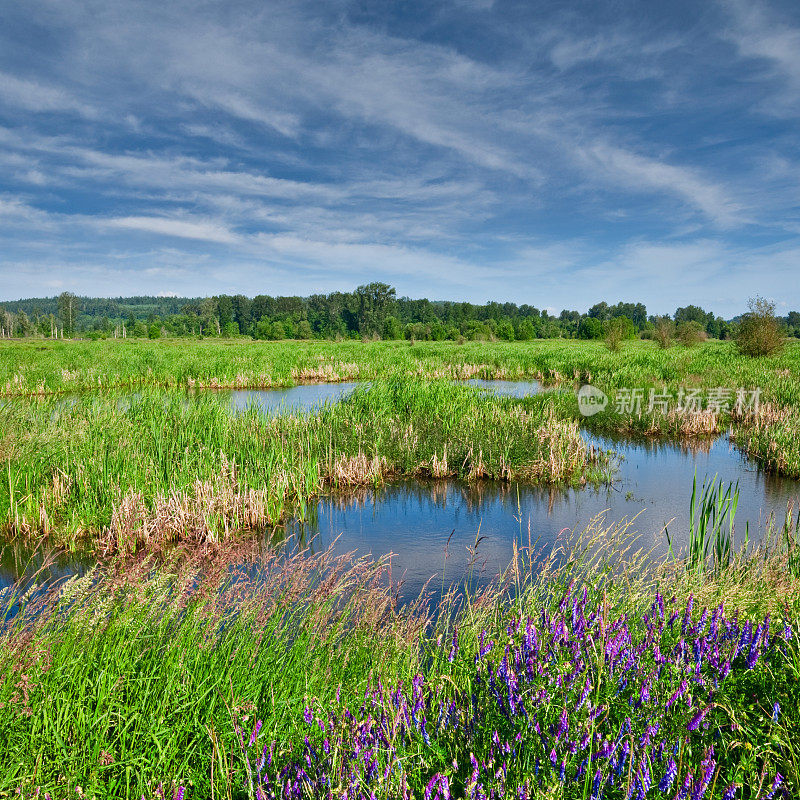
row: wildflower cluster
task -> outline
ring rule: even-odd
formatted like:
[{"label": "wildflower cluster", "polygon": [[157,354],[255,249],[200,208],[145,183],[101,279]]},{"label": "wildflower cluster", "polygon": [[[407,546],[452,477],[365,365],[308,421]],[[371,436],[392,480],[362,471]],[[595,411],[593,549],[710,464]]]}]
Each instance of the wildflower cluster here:
[{"label": "wildflower cluster", "polygon": [[[458,631],[438,647],[427,678],[418,674],[409,686],[372,684],[356,711],[337,703],[325,710],[309,704],[304,713],[305,740],[298,748],[260,741],[260,724],[251,732],[240,732],[252,791],[259,800],[317,797],[343,798],[422,797],[426,800],[555,797],[685,800],[788,797],[782,777],[767,763],[743,765],[724,737],[737,726],[728,713],[731,688],[754,670],[766,670],[770,659],[780,658],[792,634],[790,627],[771,632],[769,616],[757,624],[725,614],[723,606],[695,611],[691,597],[685,607],[658,594],[642,618],[612,616],[603,595],[569,589],[557,603],[533,617],[512,618],[496,638],[485,632],[472,646],[460,645]],[[770,703],[767,724],[777,724],[779,705]],[[448,663],[452,680],[444,680],[437,668]]]}]

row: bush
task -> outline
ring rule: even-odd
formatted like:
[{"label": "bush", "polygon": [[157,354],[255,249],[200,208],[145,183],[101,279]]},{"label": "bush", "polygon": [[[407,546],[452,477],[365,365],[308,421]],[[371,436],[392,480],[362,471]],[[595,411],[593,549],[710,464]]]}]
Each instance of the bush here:
[{"label": "bush", "polygon": [[749,312],[743,315],[736,338],[737,347],[741,353],[754,357],[766,356],[777,352],[783,347],[784,341],[780,323],[775,315],[775,303],[757,295],[748,301]]},{"label": "bush", "polygon": [[667,317],[660,317],[655,324],[653,336],[659,347],[663,349],[667,349],[673,344],[673,340],[676,334],[676,327],[673,321]]},{"label": "bush", "polygon": [[606,344],[610,350],[615,351],[619,350],[622,342],[626,339],[633,338],[635,332],[632,321],[626,317],[622,316],[613,318],[605,324],[605,340]]},{"label": "bush", "polygon": [[678,341],[686,347],[692,347],[707,339],[707,335],[702,325],[694,320],[679,323],[675,328],[675,334]]}]

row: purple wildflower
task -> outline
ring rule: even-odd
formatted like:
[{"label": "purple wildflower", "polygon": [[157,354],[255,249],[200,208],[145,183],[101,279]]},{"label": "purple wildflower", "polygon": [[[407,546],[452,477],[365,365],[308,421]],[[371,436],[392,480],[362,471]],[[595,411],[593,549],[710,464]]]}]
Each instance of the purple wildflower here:
[{"label": "purple wildflower", "polygon": [[262,726],[262,721],[258,720],[252,732],[249,743],[249,746],[252,746],[255,742],[259,732]]},{"label": "purple wildflower", "polygon": [[659,790],[663,793],[667,793],[669,791],[677,776],[677,765],[674,759],[670,758],[668,762],[666,771],[664,775],[661,779],[658,785]]},{"label": "purple wildflower", "polygon": [[458,631],[457,626],[454,630],[450,651],[448,657],[448,662],[452,664],[454,660],[458,651]]},{"label": "purple wildflower", "polygon": [[708,705],[694,716],[687,725],[687,729],[690,731],[696,731],[707,715],[711,709],[713,705]]},{"label": "purple wildflower", "polygon": [[780,773],[776,773],[776,775],[769,792],[765,797],[765,800],[772,800],[783,781],[783,777]]}]

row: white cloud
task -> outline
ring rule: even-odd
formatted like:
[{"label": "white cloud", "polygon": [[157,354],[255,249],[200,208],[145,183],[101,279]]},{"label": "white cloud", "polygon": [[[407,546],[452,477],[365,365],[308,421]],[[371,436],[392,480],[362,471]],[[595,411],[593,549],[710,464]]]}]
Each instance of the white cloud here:
[{"label": "white cloud", "polygon": [[46,85],[33,80],[24,79],[5,72],[0,72],[0,98],[3,102],[20,109],[36,112],[64,112],[75,113],[92,119],[98,116],[96,109],[91,105],[80,100],[63,88]]},{"label": "white cloud", "polygon": [[[733,24],[725,33],[735,44],[742,55],[749,58],[763,60],[770,64],[776,75],[784,80],[784,89],[788,86],[792,93],[790,100],[796,114],[800,109],[796,104],[800,94],[800,27],[792,25],[789,21],[770,14],[766,6],[756,0],[723,0],[723,4],[730,12]],[[778,107],[783,109],[786,105],[786,99],[780,97],[777,93],[773,93],[773,98]],[[766,103],[763,108],[770,107]]]},{"label": "white cloud", "polygon": [[604,143],[596,143],[583,150],[582,154],[587,164],[601,171],[607,177],[633,191],[662,191],[680,197],[719,224],[725,226],[730,226],[741,220],[741,208],[726,193],[723,188],[699,176],[694,169],[673,165]]},{"label": "white cloud", "polygon": [[238,237],[228,229],[217,223],[210,221],[196,221],[158,217],[131,216],[131,217],[114,218],[98,221],[100,225],[141,231],[160,235],[226,244],[232,244],[238,241]]}]

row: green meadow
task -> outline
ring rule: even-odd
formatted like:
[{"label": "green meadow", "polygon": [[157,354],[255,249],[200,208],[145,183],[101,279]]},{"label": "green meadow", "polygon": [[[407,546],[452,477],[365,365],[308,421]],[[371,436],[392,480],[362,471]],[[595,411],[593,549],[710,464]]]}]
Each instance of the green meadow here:
[{"label": "green meadow", "polygon": [[[256,547],[251,533],[308,515],[317,497],[401,478],[520,482],[550,486],[598,485],[613,479],[608,455],[586,445],[580,431],[680,440],[710,438],[725,432],[768,470],[800,478],[800,344],[769,358],[745,358],[726,341],[662,350],[647,341],[629,342],[616,353],[594,342],[552,340],[518,343],[151,341],[0,341],[0,521],[6,541],[93,552],[99,565],[86,574],[52,582],[33,567],[0,593],[0,796],[123,798],[582,798],[794,798],[800,790],[800,734],[795,713],[800,697],[800,541],[796,520],[771,521],[762,541],[746,550],[733,546],[734,501],[720,487],[693,504],[689,553],[650,558],[627,527],[591,520],[548,550],[518,550],[507,571],[479,590],[470,581],[399,604],[384,560]],[[360,383],[351,396],[306,413],[286,411],[268,417],[253,407],[234,412],[210,388],[279,388],[316,381]],[[676,396],[680,390],[760,390],[758,409],[648,407],[649,390]],[[523,400],[487,394],[461,382],[475,378],[540,381],[547,390]],[[575,392],[590,383],[610,398],[605,412],[583,418]],[[623,391],[642,389],[641,409],[619,408]]]}]

